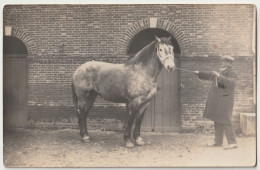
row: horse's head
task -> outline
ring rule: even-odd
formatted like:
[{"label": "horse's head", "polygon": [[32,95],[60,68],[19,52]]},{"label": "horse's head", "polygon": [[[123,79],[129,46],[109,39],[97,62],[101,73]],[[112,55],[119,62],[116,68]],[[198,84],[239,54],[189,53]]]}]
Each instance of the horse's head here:
[{"label": "horse's head", "polygon": [[173,49],[174,49],[170,40],[171,38],[172,37],[167,38],[163,37],[164,38],[159,38],[155,36],[157,42],[156,49],[157,52],[156,52],[159,59],[162,64],[168,71],[172,71],[176,68],[174,60],[174,53]]}]

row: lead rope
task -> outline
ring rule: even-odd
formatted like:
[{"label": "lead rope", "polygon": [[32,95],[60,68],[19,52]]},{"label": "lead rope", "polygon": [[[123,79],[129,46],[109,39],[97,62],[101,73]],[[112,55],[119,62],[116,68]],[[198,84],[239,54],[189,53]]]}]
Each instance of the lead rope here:
[{"label": "lead rope", "polygon": [[[194,72],[190,70],[179,68],[175,68],[178,70],[183,71],[194,74]],[[205,81],[202,80],[197,77],[198,80],[203,84],[205,84],[209,82],[205,80]],[[212,74],[210,78],[211,80],[212,76]]]}]

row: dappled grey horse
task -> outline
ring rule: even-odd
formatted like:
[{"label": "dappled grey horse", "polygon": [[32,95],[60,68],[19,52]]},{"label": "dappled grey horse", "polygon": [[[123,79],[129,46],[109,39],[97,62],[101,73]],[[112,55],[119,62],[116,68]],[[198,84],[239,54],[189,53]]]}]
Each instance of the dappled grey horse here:
[{"label": "dappled grey horse", "polygon": [[[140,136],[140,126],[149,103],[155,96],[157,92],[157,78],[163,66],[169,71],[173,71],[176,67],[174,61],[174,56],[173,47],[169,38],[165,37],[161,38],[155,37],[155,40],[146,46],[141,50],[132,58],[124,64],[117,64],[93,61],[86,62],[78,68],[77,68],[72,77],[72,90],[74,106],[76,107],[77,111],[78,122],[80,130],[80,134],[84,142],[89,142],[89,137],[87,129],[86,119],[90,109],[93,105],[96,98],[99,95],[107,100],[118,103],[126,103],[126,109],[130,116],[124,134],[124,136],[126,147],[134,147],[135,145],[143,145],[145,144]],[[136,122],[135,127],[133,132],[131,130],[134,121]],[[131,132],[133,133],[134,143],[131,139]]]}]

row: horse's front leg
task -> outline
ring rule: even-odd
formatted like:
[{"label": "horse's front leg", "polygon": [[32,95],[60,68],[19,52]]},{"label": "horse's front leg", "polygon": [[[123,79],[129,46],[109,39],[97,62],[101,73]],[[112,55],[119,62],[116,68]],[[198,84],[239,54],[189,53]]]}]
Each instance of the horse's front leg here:
[{"label": "horse's front leg", "polygon": [[140,135],[140,130],[142,121],[145,113],[149,104],[149,102],[145,103],[140,107],[140,108],[137,113],[136,118],[136,124],[134,129],[133,136],[137,145],[141,146],[145,144],[142,139]]},{"label": "horse's front leg", "polygon": [[126,143],[126,147],[134,147],[134,145],[131,141],[131,129],[134,121],[136,118],[136,122],[137,126],[135,132],[136,133],[135,136],[136,143],[139,145],[143,145],[142,142],[142,140],[140,136],[140,128],[143,117],[146,109],[149,104],[149,101],[156,95],[157,89],[156,87],[155,87],[151,89],[147,95],[142,95],[137,97],[127,104],[127,110],[130,116],[130,118],[127,124],[126,130],[125,131],[124,136]]},{"label": "horse's front leg", "polygon": [[129,103],[128,107],[131,109],[139,108],[141,105],[145,103],[150,101],[156,94],[157,92],[157,88],[155,87],[151,89],[148,94],[139,96],[134,99],[133,100],[133,101]]},{"label": "horse's front leg", "polygon": [[129,105],[127,103],[126,109],[129,115],[130,115],[130,119],[128,120],[126,128],[124,134],[125,144],[127,148],[131,148],[135,146],[133,142],[131,140],[131,132],[132,126],[136,115],[136,111],[135,109],[131,109],[127,106]]}]

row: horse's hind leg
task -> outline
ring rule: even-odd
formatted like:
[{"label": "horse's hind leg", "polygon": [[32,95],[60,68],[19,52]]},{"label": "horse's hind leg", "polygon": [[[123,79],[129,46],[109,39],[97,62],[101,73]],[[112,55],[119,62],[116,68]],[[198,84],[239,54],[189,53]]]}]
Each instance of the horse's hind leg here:
[{"label": "horse's hind leg", "polygon": [[87,116],[89,112],[92,107],[97,96],[97,93],[95,91],[91,91],[87,93],[86,93],[78,98],[78,112],[77,114],[79,127],[80,129],[80,133],[83,142],[89,142],[89,137],[87,128],[87,124],[86,122]]}]

